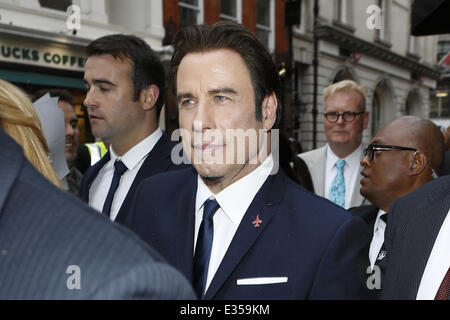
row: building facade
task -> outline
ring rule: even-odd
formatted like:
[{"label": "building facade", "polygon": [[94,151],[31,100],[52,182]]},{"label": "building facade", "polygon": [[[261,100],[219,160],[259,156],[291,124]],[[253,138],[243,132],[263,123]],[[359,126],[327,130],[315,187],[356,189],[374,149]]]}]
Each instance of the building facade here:
[{"label": "building facade", "polygon": [[[328,85],[341,79],[353,79],[367,89],[366,103],[371,119],[363,138],[367,141],[384,124],[403,113],[429,117],[430,107],[430,91],[435,89],[439,74],[436,68],[437,36],[410,37],[410,16],[411,0],[317,0],[318,8],[315,19],[314,0],[145,0],[0,0],[0,78],[8,80],[31,92],[37,89],[56,87],[68,88],[74,96],[80,118],[82,118],[81,105],[84,95],[83,75],[84,49],[90,41],[106,34],[119,33],[134,34],[145,39],[159,54],[167,67],[172,53],[171,41],[176,32],[184,26],[192,24],[211,24],[222,19],[232,20],[241,23],[255,33],[273,56],[283,82],[283,110],[281,127],[288,135],[301,141],[304,149],[308,150],[326,143],[323,127],[323,110],[322,91]],[[160,123],[169,133],[178,126],[177,107],[169,90],[165,108]],[[300,17],[298,24],[288,27],[286,21],[293,18]],[[317,56],[317,72],[315,77],[314,60]],[[296,6],[285,7],[295,2]],[[81,126],[88,125],[81,120]]]},{"label": "building facade", "polygon": [[162,42],[164,35],[164,30],[162,20],[162,0],[147,1],[143,0],[133,0],[134,5],[130,6],[130,2],[115,0],[0,0],[0,78],[11,82],[22,88],[31,95],[39,89],[62,88],[66,89],[73,95],[75,108],[79,119],[82,143],[89,139],[89,126],[85,116],[85,112],[81,106],[84,98],[84,89],[83,78],[85,55],[85,48],[90,41],[107,34],[120,33],[134,34],[141,37],[166,59],[171,59],[165,53],[167,48],[163,47]]},{"label": "building facade", "polygon": [[[365,143],[377,132],[379,128],[396,117],[407,114],[428,118],[430,109],[430,92],[435,88],[439,74],[436,67],[437,36],[416,37],[410,36],[410,16],[412,0],[339,0],[333,1],[319,0],[316,19],[314,13],[314,0],[302,0],[301,9],[301,23],[294,28],[294,66],[296,73],[293,114],[289,126],[293,135],[300,140],[307,151],[324,145],[326,141],[323,126],[323,104],[322,93],[325,87],[340,80],[352,79],[367,89],[366,103],[367,109],[370,113],[369,127],[364,133]],[[317,58],[318,62],[316,115],[314,118],[314,24],[316,20]]]}]

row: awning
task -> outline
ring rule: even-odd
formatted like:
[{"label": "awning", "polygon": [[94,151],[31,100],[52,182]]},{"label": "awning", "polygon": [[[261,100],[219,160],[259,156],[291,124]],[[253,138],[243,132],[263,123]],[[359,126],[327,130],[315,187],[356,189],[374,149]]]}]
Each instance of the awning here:
[{"label": "awning", "polygon": [[426,35],[443,34],[450,33],[450,21],[449,17],[450,13],[450,0],[415,0],[412,5],[411,14],[411,34],[415,36]]},{"label": "awning", "polygon": [[21,71],[0,69],[0,78],[7,81],[12,82],[21,83],[54,87],[77,88],[81,89],[85,88],[84,84],[83,79],[79,78],[60,76],[43,74],[34,72],[27,72]]}]

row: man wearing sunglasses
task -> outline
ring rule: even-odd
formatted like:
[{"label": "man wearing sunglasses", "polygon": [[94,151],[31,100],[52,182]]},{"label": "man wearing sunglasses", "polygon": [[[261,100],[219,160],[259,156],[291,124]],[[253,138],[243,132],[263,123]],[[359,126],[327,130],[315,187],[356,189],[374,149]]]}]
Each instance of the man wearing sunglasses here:
[{"label": "man wearing sunglasses", "polygon": [[365,89],[352,80],[344,80],[331,85],[324,90],[324,129],[328,144],[323,147],[299,155],[307,164],[312,177],[315,192],[320,196],[327,198],[346,209],[363,204],[365,200],[359,191],[360,170],[361,172],[360,161],[363,155],[362,137],[363,131],[368,126],[369,116],[365,106]]},{"label": "man wearing sunglasses", "polygon": [[443,159],[444,145],[443,138],[439,128],[430,121],[412,116],[404,116],[394,120],[380,129],[364,152],[364,156],[361,161],[362,173],[360,193],[374,205],[356,207],[349,210],[359,215],[367,222],[373,231],[373,235],[369,251],[369,257],[371,269],[379,263],[382,270],[385,261],[381,262],[387,253],[383,245],[387,219],[387,212],[394,201],[418,188],[437,177]]}]

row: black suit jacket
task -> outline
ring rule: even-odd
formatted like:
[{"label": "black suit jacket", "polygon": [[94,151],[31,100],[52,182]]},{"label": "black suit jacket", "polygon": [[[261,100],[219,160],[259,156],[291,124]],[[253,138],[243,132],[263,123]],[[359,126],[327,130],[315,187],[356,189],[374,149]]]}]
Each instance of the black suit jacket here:
[{"label": "black suit jacket", "polygon": [[[144,161],[131,186],[114,221],[123,224],[130,209],[134,195],[138,186],[143,179],[162,172],[186,168],[185,164],[176,165],[172,162],[171,157],[172,148],[177,144],[177,142],[170,141],[164,132],[163,134],[147,157]],[[110,153],[108,151],[103,158],[87,170],[83,178],[80,189],[80,198],[89,203],[89,191],[92,184],[101,169],[110,159]]]},{"label": "black suit jacket", "polygon": [[[204,297],[206,299],[329,299],[370,298],[366,284],[365,269],[363,263],[370,237],[365,222],[325,199],[310,193],[291,180],[280,170],[277,174],[269,176],[254,198],[243,218],[223,259]],[[197,188],[197,172],[192,168],[184,170],[160,174],[144,180],[138,189],[133,207],[130,213],[129,226],[156,249],[192,282],[193,276],[193,258],[195,219],[195,203]],[[240,285],[239,279],[257,278],[260,283],[255,285]],[[285,278],[286,282],[276,283],[265,283],[264,278]],[[257,219],[261,221],[259,226],[254,224]]]},{"label": "black suit jacket", "polygon": [[126,228],[112,223],[105,217],[99,214],[75,197],[57,188],[35,170],[25,158],[21,149],[4,131],[0,130],[0,299],[129,299],[136,298],[159,299],[190,299],[195,297],[192,289],[180,273],[165,263],[159,254],[145,244]]},{"label": "black suit jacket", "polygon": [[450,150],[447,150],[444,155],[444,157],[441,168],[441,172],[440,175],[442,176],[446,175],[450,175]]},{"label": "black suit jacket", "polygon": [[368,225],[373,236],[374,223],[375,225],[377,215],[378,215],[379,208],[374,205],[363,205],[355,207],[349,209],[349,211],[361,217]]},{"label": "black suit jacket", "polygon": [[394,203],[389,211],[385,240],[386,247],[388,252],[387,259],[387,266],[382,295],[383,299],[416,299],[421,279],[438,233],[450,208],[450,176],[444,176],[426,184],[406,196],[400,198]]}]

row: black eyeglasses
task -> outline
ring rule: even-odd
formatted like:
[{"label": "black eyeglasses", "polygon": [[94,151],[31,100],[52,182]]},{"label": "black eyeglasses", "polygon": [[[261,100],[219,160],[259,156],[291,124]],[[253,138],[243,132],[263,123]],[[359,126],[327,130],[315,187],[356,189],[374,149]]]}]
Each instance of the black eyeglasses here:
[{"label": "black eyeglasses", "polygon": [[388,145],[370,144],[364,151],[364,156],[368,156],[369,161],[372,161],[374,158],[374,153],[377,151],[415,151],[415,152],[419,151],[418,149],[414,148],[400,146]]},{"label": "black eyeglasses", "polygon": [[339,116],[342,116],[343,120],[347,122],[349,122],[353,121],[356,117],[357,116],[365,113],[364,111],[362,112],[356,112],[346,111],[342,113],[334,112],[328,112],[324,114],[325,118],[330,122],[337,122],[339,118]]}]

